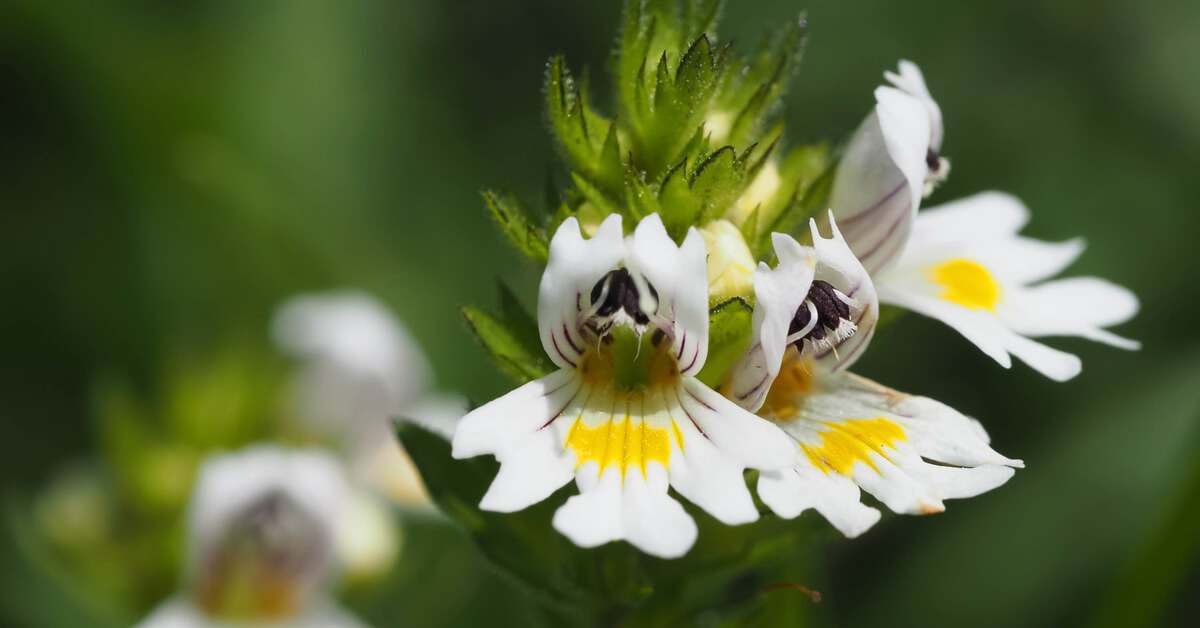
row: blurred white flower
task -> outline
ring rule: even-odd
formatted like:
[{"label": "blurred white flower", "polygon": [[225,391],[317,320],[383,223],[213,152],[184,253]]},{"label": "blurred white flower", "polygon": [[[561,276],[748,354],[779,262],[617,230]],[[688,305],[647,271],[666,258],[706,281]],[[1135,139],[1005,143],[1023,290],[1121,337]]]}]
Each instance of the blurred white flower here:
[{"label": "blurred white flower", "polygon": [[295,296],[279,306],[272,322],[272,335],[280,350],[302,361],[294,387],[294,409],[309,427],[335,436],[343,442],[352,478],[402,503],[423,503],[428,502],[417,472],[393,434],[392,421],[404,417],[449,437],[455,423],[466,411],[465,400],[433,393],[431,368],[416,342],[387,308],[371,296],[356,292],[334,292]]},{"label": "blurred white flower", "polygon": [[141,624],[140,628],[200,627],[253,624],[286,627],[356,627],[362,624],[337,608],[328,594],[337,570],[335,539],[344,511],[348,489],[341,467],[334,457],[316,450],[289,450],[271,446],[259,446],[210,458],[199,471],[189,508],[188,558],[183,592],[165,603]]}]

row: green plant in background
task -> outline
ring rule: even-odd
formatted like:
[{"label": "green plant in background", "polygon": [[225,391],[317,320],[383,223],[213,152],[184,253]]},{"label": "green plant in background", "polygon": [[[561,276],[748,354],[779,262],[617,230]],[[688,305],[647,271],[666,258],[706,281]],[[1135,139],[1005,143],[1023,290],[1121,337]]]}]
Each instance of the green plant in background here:
[{"label": "green plant in background", "polygon": [[803,49],[805,21],[801,17],[746,58],[716,39],[717,1],[630,0],[611,65],[612,116],[594,107],[589,79],[574,79],[561,57],[549,61],[545,83],[547,120],[571,181],[560,202],[541,213],[491,190],[483,198],[504,234],[527,258],[544,265],[536,318],[502,285],[500,314],[466,308],[469,326],[500,368],[523,386],[463,417],[449,443],[413,425],[399,430],[439,507],[466,528],[489,558],[540,598],[553,621],[625,625],[717,624],[754,619],[779,621],[802,614],[806,596],[775,604],[778,590],[802,591],[810,526],[789,520],[812,508],[848,537],[859,535],[881,518],[880,511],[860,502],[861,489],[898,514],[941,513],[944,499],[974,496],[1003,484],[1022,463],[992,451],[980,423],[932,399],[900,393],[848,372],[876,332],[881,302],[925,314],[949,325],[1007,368],[1013,355],[1055,380],[1070,379],[1081,370],[1078,358],[1033,341],[1033,336],[1076,335],[1132,350],[1139,345],[1102,329],[1133,317],[1139,304],[1129,291],[1096,277],[1048,281],[1082,252],[1081,242],[1047,243],[1018,236],[1029,212],[1011,195],[985,193],[917,213],[922,201],[948,176],[941,112],[916,65],[905,61],[875,93],[876,105],[844,147],[833,153],[822,144],[784,150],[782,126],[772,115]]}]

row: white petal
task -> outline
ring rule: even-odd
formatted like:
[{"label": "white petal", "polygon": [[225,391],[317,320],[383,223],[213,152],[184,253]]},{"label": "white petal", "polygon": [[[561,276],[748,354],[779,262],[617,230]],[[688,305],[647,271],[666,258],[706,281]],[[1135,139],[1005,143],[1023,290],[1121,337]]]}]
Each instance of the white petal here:
[{"label": "white petal", "polygon": [[684,555],[698,536],[695,523],[678,502],[667,495],[667,475],[660,465],[651,463],[646,470],[646,478],[634,469],[624,475],[614,466],[610,467],[598,478],[589,473],[581,473],[578,482],[581,494],[572,497],[553,515],[554,528],[581,547],[595,547],[611,541],[625,540],[644,552],[663,558],[675,558]]},{"label": "white petal", "polygon": [[497,455],[500,465],[499,471],[479,505],[482,510],[501,512],[516,512],[541,501],[569,482],[575,475],[576,457],[572,451],[565,449],[556,431],[546,428],[535,432]]},{"label": "white petal", "polygon": [[684,409],[676,399],[669,400],[671,416],[683,438],[683,445],[678,457],[672,459],[669,471],[671,485],[683,496],[722,522],[732,526],[757,520],[758,514],[743,475],[745,466],[732,458],[702,432],[693,421],[688,410]]},{"label": "white petal", "polygon": [[[993,313],[980,310],[972,310],[930,295],[919,287],[915,289],[910,282],[904,281],[898,266],[876,282],[880,301],[902,307],[939,320],[952,328],[1005,368],[1011,368],[1011,362],[1006,341],[1009,334]],[[919,276],[914,279],[923,286],[925,280]]]},{"label": "white petal", "polygon": [[921,197],[928,168],[926,160],[930,139],[929,117],[926,110],[919,100],[895,88],[881,87],[876,90],[877,106],[855,133],[840,162],[834,180],[830,204],[850,247],[868,270],[876,272],[892,262],[907,240]]},{"label": "white petal", "polygon": [[931,136],[930,140],[931,148],[935,151],[940,151],[943,137],[943,127],[942,114],[939,106],[933,99],[925,83],[923,74],[915,63],[902,59],[899,63],[899,74],[885,72],[885,76],[894,86],[919,99],[925,107],[929,117]]},{"label": "white petal", "polygon": [[674,344],[681,373],[687,375],[699,372],[707,357],[708,330],[708,303],[707,269],[704,239],[694,228],[690,228],[682,246],[676,246],[667,233],[658,214],[653,214],[641,220],[633,234],[628,262],[631,272],[635,270],[647,279],[659,294],[660,306],[674,321]]},{"label": "white petal", "polygon": [[354,419],[383,423],[425,393],[433,381],[430,367],[418,344],[384,304],[365,293],[346,291],[293,296],[276,308],[271,321],[271,334],[276,345],[284,352],[304,361],[294,389],[298,414],[312,428],[351,440],[359,435]]},{"label": "white petal", "polygon": [[198,611],[191,602],[181,598],[171,598],[159,606],[135,628],[214,628],[213,624]]},{"label": "white petal", "polygon": [[791,516],[808,506],[832,511],[840,530],[848,533],[857,524],[867,524],[866,514],[850,506],[850,493],[844,482],[832,483],[835,477],[846,478],[870,493],[895,512],[915,514],[941,512],[945,499],[973,496],[1002,484],[1013,474],[1010,467],[1023,466],[1019,460],[1008,459],[991,449],[976,422],[933,400],[906,395],[850,374],[830,374],[820,379],[817,391],[796,399],[796,414],[777,418],[779,425],[802,445],[794,465],[795,475],[773,474],[767,484],[769,495],[760,494],[764,501],[783,516]]},{"label": "white petal", "polygon": [[685,378],[679,390],[679,400],[688,417],[722,454],[744,467],[759,469],[774,469],[788,467],[796,449],[788,437],[769,421],[748,412],[693,378]]},{"label": "white petal", "polygon": [[1029,221],[1030,211],[1017,197],[1002,192],[988,191],[921,211],[913,227],[912,240],[908,247],[912,249],[930,249],[947,243],[956,244],[965,241],[972,241],[1003,239],[1014,235]]},{"label": "white petal", "polygon": [[452,455],[460,459],[485,454],[494,454],[507,450],[553,420],[579,392],[582,382],[574,371],[563,369],[527,384],[467,414],[457,424],[452,442]]},{"label": "white petal", "polygon": [[[1082,238],[1053,243],[1017,236],[1002,241],[977,244],[971,246],[973,256],[981,263],[993,271],[1002,282],[1022,285],[1042,280],[1059,274],[1077,259],[1082,253],[1086,245]],[[919,215],[918,225],[921,219]]]},{"label": "white petal", "polygon": [[539,287],[538,322],[543,347],[554,363],[563,368],[575,368],[585,347],[577,329],[579,311],[588,305],[591,288],[609,272],[617,268],[626,253],[620,215],[612,214],[603,221],[592,238],[584,240],[577,219],[570,217],[562,223],[550,241],[548,263]]},{"label": "white petal", "polygon": [[849,538],[859,536],[880,519],[881,513],[876,509],[863,505],[860,500],[860,489],[848,478],[835,474],[827,475],[807,465],[797,465],[795,468],[761,473],[757,487],[758,495],[771,510],[783,518],[794,518],[806,509],[813,508],[829,521],[832,525]]},{"label": "white petal", "polygon": [[1050,347],[1025,337],[1015,332],[1010,332],[1005,341],[1005,347],[1012,354],[1036,370],[1056,381],[1066,381],[1078,375],[1081,371],[1081,360],[1076,356]]},{"label": "white petal", "polygon": [[1141,343],[1109,333],[1101,328],[1130,320],[1139,310],[1138,298],[1128,289],[1099,278],[1080,277],[1053,281],[1019,291],[1002,310],[1005,321],[1018,333],[1034,337],[1058,335],[1079,336],[1126,349],[1138,349]]},{"label": "white petal", "polygon": [[282,492],[320,526],[322,536],[331,541],[346,490],[346,481],[341,467],[335,458],[321,450],[291,450],[267,444],[209,458],[199,470],[189,509],[193,567],[211,550],[211,545],[223,535],[230,521],[263,499]]}]

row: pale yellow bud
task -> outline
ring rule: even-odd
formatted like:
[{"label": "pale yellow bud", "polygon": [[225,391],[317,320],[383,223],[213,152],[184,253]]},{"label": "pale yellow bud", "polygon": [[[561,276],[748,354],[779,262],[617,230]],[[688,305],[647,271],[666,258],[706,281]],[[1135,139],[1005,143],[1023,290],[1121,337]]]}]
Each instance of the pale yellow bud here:
[{"label": "pale yellow bud", "polygon": [[723,219],[717,219],[698,230],[705,242],[707,251],[707,266],[710,298],[726,299],[735,296],[747,296],[753,292],[753,273],[755,261],[741,232],[733,223]]}]

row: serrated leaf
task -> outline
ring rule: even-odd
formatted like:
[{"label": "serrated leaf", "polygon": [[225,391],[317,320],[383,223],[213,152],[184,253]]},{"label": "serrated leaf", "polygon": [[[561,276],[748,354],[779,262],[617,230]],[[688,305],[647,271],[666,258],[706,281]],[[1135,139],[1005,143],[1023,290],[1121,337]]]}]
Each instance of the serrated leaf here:
[{"label": "serrated leaf", "polygon": [[690,225],[703,223],[724,213],[742,192],[746,184],[744,156],[739,158],[732,147],[726,146],[712,153],[689,174],[686,160],[668,173],[659,194],[664,224],[674,237],[679,237]]},{"label": "serrated leaf", "polygon": [[630,167],[626,167],[624,176],[626,197],[626,205],[635,219],[640,221],[644,217],[654,213],[662,214],[662,207],[654,193],[642,178],[641,174]]},{"label": "serrated leaf", "polygon": [[698,376],[699,380],[712,388],[717,389],[729,368],[739,359],[749,346],[752,334],[753,309],[743,298],[735,297],[712,306],[710,310],[709,343],[708,357],[703,368]]},{"label": "serrated leaf", "polygon": [[[605,217],[613,213],[628,214],[623,206],[615,202],[577,173],[572,173],[572,178],[575,185],[577,195],[582,197],[583,201],[591,205],[590,213]],[[576,211],[580,211],[577,202]]]},{"label": "serrated leaf", "polygon": [[566,66],[562,55],[551,58],[547,66],[545,85],[547,116],[556,146],[573,168],[595,178],[601,170],[603,149],[606,138],[605,130],[611,126],[612,122],[588,107],[586,86],[577,85]]},{"label": "serrated leaf", "polygon": [[532,338],[527,326],[527,322],[506,320],[478,308],[464,307],[463,314],[472,332],[501,370],[521,383],[527,382],[549,374],[555,368],[546,355],[536,337],[536,327],[534,327]]},{"label": "serrated leaf", "polygon": [[526,256],[539,263],[545,263],[548,258],[549,239],[546,230],[537,225],[530,211],[522,205],[513,196],[503,200],[495,191],[485,190],[482,194],[488,209],[511,243]]},{"label": "serrated leaf", "polygon": [[806,22],[803,15],[795,20],[777,37],[765,39],[764,44],[739,73],[730,73],[723,87],[720,108],[735,115],[727,139],[732,145],[739,146],[762,140],[758,135],[761,126],[780,99],[799,62],[805,40]]}]

